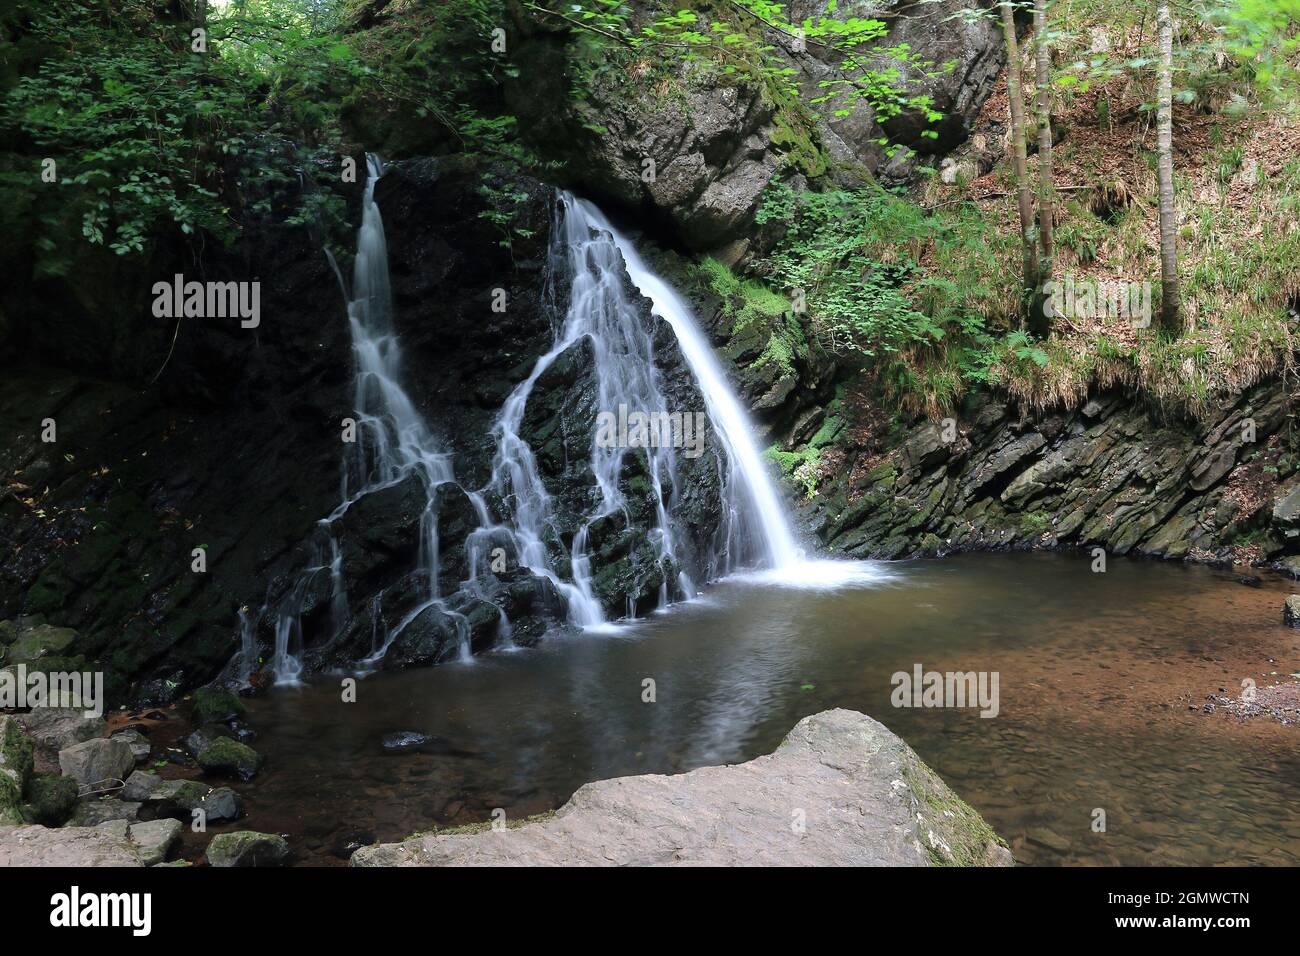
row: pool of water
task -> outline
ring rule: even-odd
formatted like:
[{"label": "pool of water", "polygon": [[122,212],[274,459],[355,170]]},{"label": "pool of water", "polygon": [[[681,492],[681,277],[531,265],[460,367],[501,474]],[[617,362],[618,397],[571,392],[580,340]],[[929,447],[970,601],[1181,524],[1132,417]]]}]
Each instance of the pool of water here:
[{"label": "pool of water", "polygon": [[[1019,862],[1033,864],[1300,864],[1300,727],[1201,712],[1207,694],[1239,691],[1243,677],[1265,686],[1300,670],[1300,638],[1279,619],[1288,582],[1267,573],[1262,588],[1243,587],[1234,573],[1174,564],[1112,559],[1107,573],[1093,573],[1088,559],[1056,554],[1017,554],[869,565],[837,586],[787,585],[770,577],[722,582],[699,601],[608,632],[556,636],[536,648],[423,670],[373,675],[358,682],[356,703],[344,703],[339,678],[271,692],[248,703],[267,769],[243,787],[249,815],[238,827],[287,833],[304,863],[338,862],[331,850],[355,837],[391,841],[433,826],[485,821],[499,807],[512,819],[557,808],[583,783],[626,774],[683,772],[704,765],[740,762],[771,751],[801,717],[833,707],[855,708],[880,720],[900,735],[1006,838]],[[998,672],[999,713],[983,719],[975,709],[904,709],[891,706],[892,674],[924,670]],[[379,740],[396,730],[436,734],[442,752],[385,755]],[[646,680],[653,680],[655,702],[643,701]],[[1105,832],[1094,830],[1097,809],[1105,812]]]}]

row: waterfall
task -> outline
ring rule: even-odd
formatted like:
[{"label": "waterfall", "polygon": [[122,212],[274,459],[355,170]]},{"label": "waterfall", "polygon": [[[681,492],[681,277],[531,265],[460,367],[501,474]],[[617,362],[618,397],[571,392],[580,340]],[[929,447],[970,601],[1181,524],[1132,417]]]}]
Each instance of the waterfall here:
[{"label": "waterfall", "polygon": [[373,189],[384,168],[377,156],[368,155],[360,225],[347,310],[355,365],[354,404],[356,431],[341,468],[341,504],[319,524],[319,532],[329,546],[329,561],[324,560],[324,549],[318,542],[316,562],[304,571],[279,611],[272,667],[277,684],[296,684],[303,667],[298,655],[302,644],[301,614],[306,591],[314,575],[327,571],[331,581],[331,614],[336,633],[343,627],[348,610],[339,549],[332,526],[358,499],[418,475],[426,492],[426,505],[420,520],[418,569],[427,579],[425,599],[395,626],[369,660],[379,659],[405,626],[428,607],[439,606],[454,619],[462,659],[469,657],[468,630],[463,617],[447,609],[438,591],[438,531],[435,498],[438,485],[455,480],[450,456],[442,450],[401,384],[401,351],[392,320],[392,304],[385,232]]},{"label": "waterfall", "polygon": [[[594,482],[591,504],[571,533],[566,562],[554,507],[532,448],[520,432],[538,379],[569,349],[584,341],[590,345],[598,408],[670,413],[638,290],[674,331],[680,350],[698,385],[717,453],[721,522],[701,574],[707,579],[745,568],[789,570],[805,566],[742,407],[685,302],[647,267],[634,248],[592,204],[561,192],[549,249],[548,293],[562,286],[569,295],[558,311],[552,344],[506,399],[492,429],[493,454],[489,481],[480,491],[465,490],[479,523],[465,543],[470,576],[457,593],[491,601],[496,571],[487,557],[508,543],[519,565],[550,581],[563,598],[570,623],[587,629],[605,625],[605,613],[593,582],[589,532],[598,521],[630,510],[619,482],[629,454],[645,454],[654,525],[644,529],[663,573],[658,606],[697,594],[697,584],[683,561],[675,513],[679,449],[660,441],[635,451],[616,442],[593,440],[589,462]],[[380,595],[373,595],[369,665],[382,659],[404,628],[429,608],[438,607],[454,631],[461,660],[470,659],[470,624],[440,592],[437,488],[455,480],[450,455],[442,448],[402,385],[402,355],[394,324],[384,225],[373,191],[384,167],[369,155],[350,289],[334,264],[345,297],[355,365],[355,439],[345,452],[340,479],[340,505],[318,524],[312,559],[276,607],[275,644],[270,666],[278,684],[296,684],[303,670],[303,612],[318,576],[329,578],[329,615],[335,636],[347,628],[349,608],[335,523],[362,497],[418,476],[426,494],[419,523],[418,572],[425,592],[391,627],[380,620]],[[241,676],[247,679],[255,653],[254,620],[241,615]],[[497,647],[513,648],[513,627],[504,609],[498,607]],[[626,616],[637,614],[635,595],[627,594]]]},{"label": "waterfall", "polygon": [[618,232],[591,202],[579,201],[578,207],[591,227],[608,232],[623,258],[632,282],[652,303],[654,312],[671,324],[681,350],[703,394],[711,426],[723,444],[729,461],[724,493],[724,513],[730,520],[726,533],[730,539],[728,553],[746,553],[746,527],[756,525],[763,539],[762,564],[770,568],[783,568],[803,561],[803,552],[797,547],[784,508],[754,440],[751,424],[689,306],[675,290],[650,270],[629,239]]},{"label": "waterfall", "polygon": [[[713,570],[724,574],[746,563],[775,569],[797,563],[801,557],[743,411],[686,303],[646,267],[629,241],[616,231],[593,205],[562,192],[550,249],[550,273],[569,277],[570,298],[550,349],[537,360],[528,377],[508,396],[494,430],[496,449],[490,487],[512,510],[511,533],[521,564],[555,582],[567,599],[571,623],[588,627],[602,623],[604,615],[592,588],[588,532],[593,523],[626,507],[618,478],[629,449],[593,441],[590,461],[600,500],[573,537],[569,558],[571,582],[558,578],[546,542],[559,539],[553,527],[552,506],[532,451],[518,431],[537,380],[561,354],[585,337],[593,350],[599,409],[610,411],[621,408],[668,412],[656,365],[651,333],[640,320],[639,306],[623,282],[625,273],[672,328],[703,395],[708,419],[726,458],[720,463],[723,523],[715,549]],[[650,532],[664,566],[680,567],[671,516],[677,451],[666,444],[645,448],[656,505],[656,525]],[[696,584],[680,569],[675,583],[681,596],[694,597]],[[504,530],[485,520],[481,535]],[[659,598],[661,607],[670,601],[666,581]],[[627,616],[635,613],[630,595]]]},{"label": "waterfall", "polygon": [[[588,627],[604,623],[603,610],[592,589],[590,558],[586,551],[590,525],[626,507],[619,485],[619,475],[629,449],[593,443],[590,462],[600,501],[573,538],[570,554],[571,582],[558,578],[545,543],[558,538],[553,529],[551,502],[528,444],[518,432],[536,382],[561,354],[585,337],[594,353],[599,408],[614,409],[622,406],[648,410],[665,408],[649,330],[637,322],[638,310],[624,288],[622,258],[608,235],[592,231],[583,207],[570,194],[559,196],[560,211],[550,248],[550,275],[565,273],[571,279],[569,304],[549,350],[537,360],[528,377],[508,396],[494,429],[496,445],[490,488],[511,505],[513,535],[520,562],[537,574],[550,578],[566,597],[571,623]],[[674,449],[667,447],[648,448],[650,480],[658,505],[653,537],[658,541],[660,561],[676,563],[676,542],[663,500],[665,485],[671,485],[674,469]]]}]

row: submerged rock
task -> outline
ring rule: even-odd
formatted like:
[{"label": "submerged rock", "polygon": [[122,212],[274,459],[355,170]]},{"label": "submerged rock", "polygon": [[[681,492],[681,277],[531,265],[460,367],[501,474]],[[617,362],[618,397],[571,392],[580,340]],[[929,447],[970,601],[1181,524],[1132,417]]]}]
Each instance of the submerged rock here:
[{"label": "submerged rock", "polygon": [[382,749],[387,753],[404,753],[419,749],[432,743],[436,738],[430,735],[412,731],[402,731],[384,735],[381,741]]},{"label": "submerged rock", "polygon": [[1300,628],[1300,595],[1291,595],[1286,598],[1283,608],[1283,620],[1285,624],[1293,628]]},{"label": "submerged rock", "polygon": [[979,815],[947,787],[904,742],[873,718],[840,708],[802,719],[773,754],[730,767],[707,767],[684,774],[623,777],[585,785],[553,816],[501,832],[434,834],[398,843],[359,848],[350,860],[356,866],[527,865],[1011,865],[1011,853]]},{"label": "submerged rock", "polygon": [[438,736],[412,731],[402,731],[384,735],[381,739],[381,746],[384,753],[394,755],[417,753],[467,757],[477,755],[473,752],[460,749]]},{"label": "submerged rock", "polygon": [[330,852],[336,858],[346,860],[360,848],[371,845],[375,842],[375,835],[368,831],[347,831],[336,836],[331,843]]},{"label": "submerged rock", "polygon": [[218,738],[198,755],[197,760],[204,772],[237,776],[241,779],[248,780],[255,776],[262,764],[262,757],[249,746],[228,738]]},{"label": "submerged rock", "polygon": [[258,833],[251,831],[239,831],[216,835],[206,849],[206,858],[211,867],[270,867],[283,865],[288,860],[289,850],[287,842],[279,835]]},{"label": "submerged rock", "polygon": [[226,722],[242,717],[245,713],[244,704],[234,692],[225,689],[209,688],[200,688],[192,695],[192,715],[197,724]]}]

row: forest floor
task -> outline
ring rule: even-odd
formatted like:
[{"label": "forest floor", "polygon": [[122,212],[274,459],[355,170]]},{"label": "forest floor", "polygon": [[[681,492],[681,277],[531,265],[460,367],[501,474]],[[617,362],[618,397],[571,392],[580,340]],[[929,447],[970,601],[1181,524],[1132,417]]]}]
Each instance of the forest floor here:
[{"label": "forest floor", "polygon": [[[1137,11],[1119,12],[1104,0],[1073,11],[1070,31],[1056,38],[1053,165],[1057,190],[1055,278],[1059,284],[1096,290],[1098,308],[1090,315],[1080,296],[1070,314],[1055,317],[1052,336],[1035,350],[1008,350],[992,368],[992,380],[1035,408],[1078,405],[1094,386],[1122,385],[1138,390],[1169,409],[1199,415],[1221,394],[1235,393],[1289,366],[1295,326],[1300,312],[1300,178],[1300,123],[1292,112],[1268,107],[1251,89],[1207,65],[1179,59],[1185,71],[1175,78],[1175,90],[1185,89],[1191,102],[1175,104],[1173,133],[1179,252],[1185,334],[1174,342],[1156,332],[1161,297],[1153,71],[1149,66],[1125,69],[1149,51],[1152,27]],[[1008,118],[1007,71],[983,107],[968,141],[923,189],[919,200],[939,216],[959,206],[976,207],[1004,273],[987,281],[1014,285],[1019,268],[1018,220]],[[1136,296],[1147,295],[1157,319],[1148,326],[1101,308],[1103,293],[1124,294],[1131,288]],[[1022,46],[1026,105],[1034,104],[1032,42]],[[1116,65],[1112,75],[1081,80],[1083,63],[1104,61]],[[1029,174],[1036,185],[1039,158],[1030,142]],[[945,262],[925,263],[942,274]]]}]

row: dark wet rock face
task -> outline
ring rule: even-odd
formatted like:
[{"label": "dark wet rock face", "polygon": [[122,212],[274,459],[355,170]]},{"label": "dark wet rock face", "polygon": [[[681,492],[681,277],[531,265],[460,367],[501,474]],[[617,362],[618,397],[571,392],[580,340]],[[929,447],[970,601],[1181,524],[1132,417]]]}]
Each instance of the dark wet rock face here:
[{"label": "dark wet rock face", "polygon": [[[214,249],[204,278],[262,280],[260,328],[246,329],[226,320],[187,319],[176,334],[175,350],[155,386],[148,381],[163,365],[172,330],[128,293],[175,272],[193,273],[192,264],[166,263],[141,271],[124,266],[117,278],[125,296],[106,291],[100,303],[115,307],[113,341],[133,344],[103,352],[104,361],[82,363],[75,352],[60,352],[61,336],[75,336],[89,318],[75,314],[33,325],[34,344],[0,376],[0,545],[7,557],[0,565],[0,617],[35,613],[79,633],[74,646],[45,656],[71,658],[71,671],[90,661],[106,672],[110,699],[125,700],[134,681],[138,699],[164,703],[214,675],[238,647],[232,620],[240,602],[258,600],[269,582],[292,574],[299,561],[293,551],[336,501],[338,484],[337,424],[348,410],[350,354],[342,298],[322,251],[305,230],[270,226],[237,255]],[[32,355],[62,362],[60,369],[32,363]],[[196,548],[204,555],[205,572],[193,571]]]},{"label": "dark wet rock face", "polygon": [[976,397],[946,423],[926,420],[915,423],[872,468],[836,476],[802,511],[801,518],[833,552],[884,558],[993,548],[1074,546],[1103,548],[1109,553],[1206,560],[1241,559],[1261,563],[1292,549],[1296,526],[1290,504],[1300,483],[1284,447],[1288,405],[1284,390],[1275,382],[1267,382],[1244,394],[1226,399],[1201,423],[1155,418],[1147,409],[1118,394],[1100,395],[1074,411],[1022,416],[1015,407],[988,395]]},{"label": "dark wet rock face", "polygon": [[[369,660],[383,668],[425,666],[507,645],[530,646],[567,617],[554,583],[521,567],[507,535],[476,534],[481,519],[468,492],[488,486],[496,444],[492,429],[504,401],[548,351],[567,302],[567,276],[549,269],[556,191],[536,180],[451,159],[407,161],[391,165],[374,190],[386,230],[403,387],[451,459],[457,480],[429,489],[421,472],[364,495],[324,525],[341,504],[342,423],[352,410],[352,356],[343,294],[324,254],[307,233],[278,227],[250,238],[245,253],[264,282],[261,328],[247,331],[195,320],[181,329],[173,356],[155,388],[121,370],[123,384],[85,379],[78,370],[31,370],[0,382],[0,464],[7,480],[0,502],[0,539],[14,558],[0,569],[0,617],[20,621],[2,632],[5,662],[107,670],[109,702],[165,703],[218,676],[234,684],[243,643],[253,646],[254,686],[269,678],[256,673],[274,654],[278,626],[292,612],[295,647],[309,671]],[[568,555],[598,495],[590,461],[598,403],[588,342],[582,339],[540,376],[520,430],[533,449],[555,512],[545,543],[560,577],[569,578]],[[677,579],[649,537],[658,510],[644,451],[632,451],[618,480],[629,507],[589,529],[597,595],[611,616],[651,610]],[[678,500],[680,555],[700,581],[718,521],[717,450],[710,442],[699,459],[683,459],[664,493]],[[627,284],[653,342],[663,391],[672,409],[705,407],[670,329]],[[199,725],[231,724],[243,710],[236,695],[206,690],[193,698],[194,718]],[[430,528],[436,529],[441,604],[431,605],[426,562]],[[469,585],[474,550],[500,549],[501,564]],[[243,278],[251,268],[233,252],[211,268]],[[194,754],[229,746],[223,734],[205,728]],[[484,503],[493,522],[508,519],[510,503],[486,493]],[[41,442],[41,422],[56,420],[58,441]],[[248,761],[224,761],[221,772],[247,775]],[[505,222],[495,204],[503,192],[511,196]]]}]

